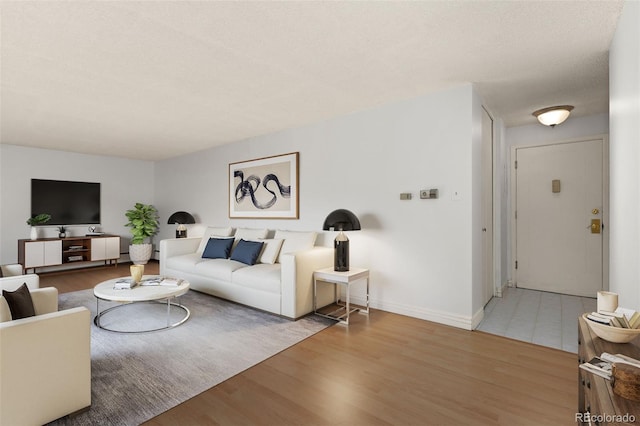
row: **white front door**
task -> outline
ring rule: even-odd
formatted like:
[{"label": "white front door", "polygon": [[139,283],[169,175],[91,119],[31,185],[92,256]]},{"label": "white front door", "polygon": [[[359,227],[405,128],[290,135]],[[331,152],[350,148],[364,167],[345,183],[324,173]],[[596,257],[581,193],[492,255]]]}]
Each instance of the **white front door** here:
[{"label": "white front door", "polygon": [[604,173],[603,157],[604,153],[604,140],[590,140],[585,141],[516,149],[516,283],[518,287],[582,296],[595,297],[597,291],[603,289],[603,222],[604,195],[603,191]]}]

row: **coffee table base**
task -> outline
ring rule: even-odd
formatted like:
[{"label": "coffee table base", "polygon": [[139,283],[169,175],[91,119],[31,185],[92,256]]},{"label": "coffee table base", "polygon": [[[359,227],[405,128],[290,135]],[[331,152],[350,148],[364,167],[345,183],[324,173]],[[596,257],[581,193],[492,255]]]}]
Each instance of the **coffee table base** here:
[{"label": "coffee table base", "polygon": [[[94,324],[101,329],[112,332],[128,334],[145,333],[169,329],[179,326],[189,319],[190,315],[190,310],[182,304],[173,303],[169,298],[166,302],[167,308],[167,325],[163,327],[141,330],[127,331],[111,329],[103,326],[100,323],[100,318],[104,315],[116,309],[125,307],[130,304],[149,303],[163,303],[165,302],[153,301],[142,301],[130,302],[111,307],[101,312],[100,313],[99,304],[100,298],[96,298],[97,315],[94,319]],[[171,310],[171,306],[173,306],[181,309],[185,312],[185,316],[177,322],[171,323],[170,318]]]}]

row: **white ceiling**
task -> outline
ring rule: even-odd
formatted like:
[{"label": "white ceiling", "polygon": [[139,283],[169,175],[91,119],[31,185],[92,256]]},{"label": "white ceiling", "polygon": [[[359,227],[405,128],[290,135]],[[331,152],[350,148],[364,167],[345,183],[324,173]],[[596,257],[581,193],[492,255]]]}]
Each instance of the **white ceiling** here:
[{"label": "white ceiling", "polygon": [[502,117],[508,127],[536,122],[530,113],[537,108],[558,104],[575,104],[574,116],[608,112],[608,52],[623,1],[561,1],[297,2],[77,1],[1,2],[1,84],[0,137],[2,143],[151,160],[164,159],[255,136],[290,128],[471,82],[495,116]]}]

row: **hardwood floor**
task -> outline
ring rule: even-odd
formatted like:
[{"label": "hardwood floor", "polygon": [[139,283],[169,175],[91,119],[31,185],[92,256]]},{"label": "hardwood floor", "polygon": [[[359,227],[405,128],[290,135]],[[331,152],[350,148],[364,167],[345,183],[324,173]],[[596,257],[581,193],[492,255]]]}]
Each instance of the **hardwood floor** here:
[{"label": "hardwood floor", "polygon": [[[60,293],[82,290],[92,288],[100,282],[113,278],[126,276],[130,276],[130,272],[129,268],[132,263],[122,263],[115,266],[101,266],[89,268],[66,271],[41,273],[40,271],[37,272],[40,278],[40,287],[56,287]],[[151,260],[145,267],[145,274],[153,275],[159,273],[159,262]]]},{"label": "hardwood floor", "polygon": [[[476,331],[472,332],[373,309],[370,317],[355,314],[349,327],[333,326],[214,387],[147,422],[146,426],[185,425],[324,425],[335,424],[372,425],[531,425],[535,424],[574,425],[577,406],[577,360],[574,354]],[[128,275],[128,265],[112,268],[41,276],[41,286],[54,285],[62,292],[90,288],[98,282],[111,277]],[[147,272],[152,273],[153,263]]]}]

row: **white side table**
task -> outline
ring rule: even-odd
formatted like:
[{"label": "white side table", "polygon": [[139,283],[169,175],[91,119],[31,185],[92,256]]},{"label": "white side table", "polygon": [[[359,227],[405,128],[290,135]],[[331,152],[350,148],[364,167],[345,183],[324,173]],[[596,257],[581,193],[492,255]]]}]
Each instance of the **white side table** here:
[{"label": "white side table", "polygon": [[[333,267],[330,267],[314,271],[313,279],[314,283],[313,290],[313,305],[314,313],[321,316],[337,320],[343,324],[348,325],[350,314],[354,312],[358,312],[369,315],[369,270],[360,268],[352,268],[348,271],[343,272],[335,271]],[[321,281],[334,284],[334,299],[340,308],[330,313],[321,313],[317,311],[317,281]],[[359,307],[352,308],[350,304],[350,294],[351,284],[361,280],[366,280],[366,311]],[[338,297],[338,285],[346,286],[346,301],[345,305],[340,305]]]}]

